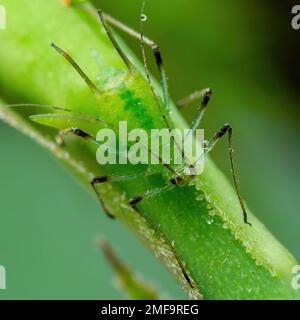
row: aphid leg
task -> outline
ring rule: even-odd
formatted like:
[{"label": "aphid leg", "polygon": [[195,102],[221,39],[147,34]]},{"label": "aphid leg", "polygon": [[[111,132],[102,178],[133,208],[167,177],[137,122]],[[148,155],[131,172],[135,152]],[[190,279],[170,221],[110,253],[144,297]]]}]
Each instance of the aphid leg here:
[{"label": "aphid leg", "polygon": [[151,40],[145,38],[143,29],[144,30],[143,26],[146,19],[144,12],[145,3],[143,3],[142,6],[140,18],[140,33],[139,38],[141,42],[141,46],[143,57],[145,70],[149,84],[152,86],[146,56],[145,51],[144,44],[147,44],[152,49],[158,69],[160,77],[160,79],[163,95],[164,101],[164,105],[167,111],[168,109],[169,111],[169,98],[167,78],[165,70],[159,45],[158,45]]},{"label": "aphid leg", "polygon": [[185,270],[183,264],[178,256],[177,252],[175,250],[174,246],[170,240],[165,236],[163,232],[160,228],[159,225],[156,224],[143,213],[140,209],[135,206],[131,206],[137,214],[143,218],[144,218],[147,223],[152,230],[159,234],[159,235],[167,245],[173,253],[174,257],[177,262],[180,269],[188,285],[193,289],[194,289],[194,285],[193,285],[192,281]]},{"label": "aphid leg", "polygon": [[[72,127],[74,128],[64,129],[66,130],[61,130],[56,138],[57,143],[60,145],[64,144],[64,137],[69,134],[72,134],[77,136],[91,143],[99,145],[99,143],[89,134],[78,128]],[[99,201],[103,210],[109,218],[113,219],[115,218],[113,214],[109,211],[97,190],[93,187],[97,196],[97,198]]]},{"label": "aphid leg", "polygon": [[[173,128],[172,122],[170,118],[169,107],[169,98],[167,78],[159,46],[152,41],[148,39],[144,36],[144,28],[143,28],[146,17],[144,13],[144,9],[145,3],[143,3],[142,6],[140,18],[140,43],[144,65],[144,67],[149,86],[165,124],[170,133]],[[154,87],[152,83],[149,70],[145,50],[145,43],[151,47],[155,57],[156,62],[159,72],[160,76],[160,80],[163,94],[163,107],[157,97]],[[172,139],[177,149],[181,154],[182,158],[186,162],[185,152],[181,145],[178,141],[177,138],[171,135],[171,139]]]},{"label": "aphid leg", "polygon": [[106,206],[96,186],[101,183],[107,182],[109,181],[113,181],[113,177],[107,176],[97,176],[96,178],[95,176],[91,182],[91,185],[100,203],[102,208],[109,218],[110,218],[114,219],[115,217],[109,210]]},{"label": "aphid leg", "polygon": [[111,219],[115,219],[115,218],[114,214],[112,214],[105,204],[105,203],[102,198],[97,192],[96,194],[97,198],[100,203],[101,207],[107,216],[107,217]]},{"label": "aphid leg", "polygon": [[52,47],[66,59],[75,69],[82,78],[86,83],[94,94],[99,95],[97,94],[101,94],[95,85],[84,72],[75,61],[72,57],[63,50],[57,46],[53,43],[52,42],[51,47]]},{"label": "aphid leg", "polygon": [[[142,175],[143,176],[147,176],[155,174],[155,172],[141,172],[130,175],[118,176],[100,176],[94,177],[91,183],[92,187],[100,200],[100,195],[97,190],[96,185],[106,182],[110,182],[119,181],[117,182],[132,180],[137,178]],[[64,144],[64,137],[69,134],[75,135],[91,143],[95,144],[99,146],[99,144],[93,136],[76,127],[73,127],[60,131],[56,139],[58,144]],[[129,203],[133,208],[141,201],[145,199],[156,195],[162,192],[167,191],[173,189],[176,185],[166,185],[166,186],[148,191],[141,195],[139,195],[130,200]]]},{"label": "aphid leg", "polygon": [[181,99],[176,102],[176,105],[178,109],[181,109],[187,106],[193,102],[199,99],[201,99],[203,98],[203,94],[204,90],[206,90],[210,88],[205,88],[207,89],[198,90]]},{"label": "aphid leg", "polygon": [[28,103],[24,103],[22,104],[13,104],[5,105],[5,107],[10,108],[16,108],[20,107],[29,108],[34,108],[51,109],[57,111],[57,110],[62,111],[71,112],[75,112],[63,107],[61,107],[50,105],[34,104]]},{"label": "aphid leg", "polygon": [[[143,3],[140,18],[140,33],[139,35],[145,72],[148,82],[150,88],[159,110],[167,128],[171,133],[172,127],[171,121],[169,115],[169,97],[168,90],[167,79],[165,71],[159,46],[152,41],[148,39],[144,36],[143,28],[144,20],[145,22],[144,7],[145,3]],[[152,83],[147,61],[144,44],[148,44],[152,48],[159,71],[164,100],[163,107],[157,97],[154,87]],[[184,150],[178,142],[176,138],[172,134],[171,138],[174,142],[177,148],[181,152],[183,160],[185,159]]]},{"label": "aphid leg", "polygon": [[[115,129],[117,128],[113,125],[101,119],[91,115],[81,112],[73,110],[63,107],[48,105],[34,104],[28,103],[26,104],[15,104],[5,105],[5,107],[10,108],[16,108],[20,107],[29,108],[34,108],[49,109],[53,111],[59,111],[66,112],[67,114],[66,118],[71,119],[71,118],[88,122],[95,123],[99,123],[99,125],[103,125],[110,128]],[[42,115],[49,118],[55,118],[64,117],[66,116],[62,113],[58,114],[59,113],[50,113],[46,114]]]},{"label": "aphid leg", "polygon": [[201,98],[200,104],[198,108],[195,116],[192,122],[191,127],[191,131],[189,131],[185,138],[186,139],[192,134],[195,132],[201,121],[204,115],[209,102],[212,94],[212,89],[208,88],[206,88],[187,97],[183,99],[182,98],[183,104],[183,105],[187,105],[191,101],[199,97]]},{"label": "aphid leg", "polygon": [[196,114],[192,122],[191,127],[192,132],[194,132],[196,130],[200,123],[203,117],[209,102],[212,94],[212,89],[208,88],[207,88],[200,91],[201,96],[200,94],[201,101],[196,113]]},{"label": "aphid leg", "polygon": [[[144,9],[145,3],[143,3],[140,18],[140,44],[142,52],[144,67],[147,79],[150,89],[166,126],[171,133],[172,127],[171,121],[169,115],[169,97],[167,79],[166,73],[164,68],[161,54],[159,46],[152,41],[148,39],[144,36],[143,25],[145,20]],[[145,50],[145,43],[151,47],[155,57],[156,63],[157,64],[160,76],[160,80],[163,94],[164,102],[163,107],[157,97],[154,87],[152,83],[147,61]],[[175,144],[183,159],[186,160],[185,157],[184,150],[179,143],[175,137],[171,134],[171,138]]]},{"label": "aphid leg", "polygon": [[[126,181],[135,179],[140,176],[146,176],[151,175],[156,173],[153,172],[141,172],[130,175],[118,176],[97,176],[92,179],[91,184],[91,185],[95,192],[104,210],[107,214],[110,217],[114,216],[113,215],[109,213],[108,209],[106,207],[104,202],[101,197],[101,196],[98,191],[96,186],[99,184],[106,182],[122,181]],[[91,143],[95,144],[99,146],[99,144],[92,135],[89,134],[78,128],[73,127],[75,128],[71,128],[64,130],[60,131],[56,141],[59,143],[64,143],[64,137],[69,134],[73,134]]]},{"label": "aphid leg", "polygon": [[[48,114],[44,115],[30,116],[31,119],[34,119],[36,117],[42,116],[49,119],[55,118],[57,119],[62,118],[66,118],[72,120],[79,120],[84,121],[88,123],[98,123],[112,129],[117,130],[115,126],[108,123],[107,122],[95,117],[87,115],[77,112],[66,109],[55,107],[56,109],[70,112],[70,114],[74,113],[77,117],[70,116],[66,116],[62,114]],[[76,127],[71,127],[73,128],[68,128],[60,131],[56,138],[56,142],[60,145],[63,145],[64,141],[64,136],[70,133],[72,133],[93,143],[99,145],[95,138]],[[152,150],[145,146],[143,146],[148,153],[155,157],[159,162],[161,164],[169,171],[173,174],[175,174],[175,169],[169,164],[164,162],[162,158],[159,154],[154,153]],[[41,107],[48,108],[52,108],[51,106],[33,105],[29,104],[28,106]],[[26,106],[28,105],[9,105],[6,107],[13,107]]]},{"label": "aphid leg", "polygon": [[[97,185],[105,182],[122,181],[126,181],[135,179],[140,176],[147,176],[155,174],[154,172],[141,172],[130,175],[118,176],[98,176],[93,178],[91,182],[91,185],[94,190],[101,205],[106,214],[111,218],[114,218],[113,214],[110,213],[110,212],[105,205],[105,203],[102,199],[100,194],[97,189]],[[58,136],[56,140],[58,143],[63,144],[64,142],[64,137],[69,134],[73,134],[91,143],[95,144],[99,146],[99,144],[92,135],[89,134],[78,128],[72,127],[74,128],[71,128],[60,131]]]},{"label": "aphid leg", "polygon": [[135,208],[137,204],[146,199],[154,196],[166,191],[172,190],[175,186],[176,185],[169,184],[163,187],[153,189],[146,192],[142,194],[136,196],[129,201],[129,203],[132,208]]},{"label": "aphid leg", "polygon": [[222,137],[227,133],[228,135],[228,151],[230,162],[231,170],[235,188],[238,198],[242,210],[244,221],[245,223],[251,226],[253,226],[248,221],[248,217],[243,198],[240,191],[240,187],[238,182],[235,164],[233,155],[232,140],[232,133],[233,129],[232,128],[229,124],[225,124],[220,130],[216,132],[213,136],[208,142],[205,147],[205,154],[209,153],[215,145],[219,140]]},{"label": "aphid leg", "polygon": [[142,176],[152,175],[150,174],[151,173],[147,174],[144,172],[141,172],[133,174],[129,175],[117,176],[110,175],[112,176],[98,176],[94,178],[93,179],[91,182],[92,186],[106,182],[111,182],[118,181],[116,182],[127,181],[132,180],[137,178],[138,177],[144,175]]},{"label": "aphid leg", "polygon": [[130,61],[124,52],[121,48],[113,35],[111,30],[102,11],[103,10],[98,10],[98,14],[104,28],[113,45],[119,54],[122,59],[129,70],[129,71],[132,70],[133,67]]},{"label": "aphid leg", "polygon": [[94,144],[99,145],[99,144],[95,139],[94,137],[80,129],[80,128],[75,127],[71,127],[71,128],[66,129],[59,131],[59,132],[56,138],[56,141],[59,145],[63,145],[64,143],[64,139],[66,135],[71,134],[75,135],[81,138]]},{"label": "aphid leg", "polygon": [[106,206],[105,207],[105,202],[102,200],[101,195],[97,189],[97,185],[107,182],[109,182],[120,181],[118,182],[132,180],[137,178],[140,176],[145,176],[155,174],[155,173],[144,172],[140,172],[131,175],[117,176],[110,176],[106,175],[98,176],[94,177],[91,182],[91,185],[97,197],[98,198],[103,209],[110,218],[114,217],[114,215],[110,213]]},{"label": "aphid leg", "polygon": [[[143,195],[138,196],[130,200],[130,205],[138,215],[145,219],[146,223],[148,224],[151,229],[155,230],[165,242],[172,252],[180,268],[185,279],[190,287],[194,289],[194,287],[190,278],[186,272],[183,265],[178,256],[171,241],[167,238],[157,225],[146,216],[140,209],[136,207],[137,203],[143,200],[148,197],[153,196],[159,193],[165,191],[170,190],[175,186],[169,185],[164,187],[152,190],[147,192]],[[96,186],[101,183],[116,181],[122,181],[134,179],[140,174],[131,175],[127,176],[100,176],[96,177],[92,180],[91,184],[104,209],[109,215],[110,217],[114,217],[105,207],[100,195],[98,191]],[[139,198],[140,200],[136,199]]]}]

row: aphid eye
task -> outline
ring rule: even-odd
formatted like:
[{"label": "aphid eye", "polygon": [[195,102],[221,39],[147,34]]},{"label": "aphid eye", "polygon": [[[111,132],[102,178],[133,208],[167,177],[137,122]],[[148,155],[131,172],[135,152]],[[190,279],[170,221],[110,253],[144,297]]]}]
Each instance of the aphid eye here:
[{"label": "aphid eye", "polygon": [[145,14],[141,14],[140,18],[142,22],[143,21],[146,21],[147,20],[147,16]]}]

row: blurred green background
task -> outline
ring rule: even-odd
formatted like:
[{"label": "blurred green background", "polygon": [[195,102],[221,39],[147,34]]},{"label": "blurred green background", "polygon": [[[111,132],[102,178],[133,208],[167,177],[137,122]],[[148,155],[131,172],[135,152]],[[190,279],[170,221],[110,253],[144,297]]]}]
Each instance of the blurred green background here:
[{"label": "blurred green background", "polygon": [[[171,95],[175,101],[195,90],[209,86],[213,88],[214,94],[203,124],[207,138],[226,122],[231,123],[234,129],[235,152],[243,194],[252,210],[268,227],[281,242],[300,260],[299,237],[300,216],[299,212],[300,178],[299,132],[300,78],[299,54],[300,32],[292,30],[290,21],[293,2],[283,1],[193,0],[152,0],[147,2],[146,11],[147,16],[146,33],[161,46],[169,78]],[[120,257],[135,270],[159,289],[173,298],[184,298],[185,296],[171,277],[142,245],[118,222],[107,219],[91,196],[67,174],[47,152],[30,140],[0,122],[1,149],[0,154],[0,265],[5,265],[7,272],[7,290],[0,290],[0,299],[18,298],[27,299],[62,299],[106,299],[125,298],[114,286],[112,271],[95,245],[95,238],[102,234],[110,241]],[[137,29],[141,0],[94,0],[98,7]],[[231,179],[225,140],[214,151],[212,156],[227,175]],[[127,36],[123,35],[135,52],[140,55],[138,42]],[[187,119],[191,119],[195,105],[185,111]]]}]

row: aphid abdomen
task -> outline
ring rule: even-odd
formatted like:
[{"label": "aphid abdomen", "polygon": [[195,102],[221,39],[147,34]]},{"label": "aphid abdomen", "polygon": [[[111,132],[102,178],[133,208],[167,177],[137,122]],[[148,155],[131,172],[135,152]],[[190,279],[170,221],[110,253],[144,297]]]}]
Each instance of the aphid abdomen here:
[{"label": "aphid abdomen", "polygon": [[[116,125],[117,125],[119,121],[127,121],[128,129],[130,130],[138,128],[145,130],[150,134],[152,129],[157,128],[164,128],[165,126],[164,122],[155,103],[156,103],[146,81],[137,70],[131,72],[123,69],[111,68],[105,68],[99,75],[97,81],[97,87],[101,93],[98,101],[100,116],[107,121]],[[101,106],[105,104],[105,114],[101,114]]]}]

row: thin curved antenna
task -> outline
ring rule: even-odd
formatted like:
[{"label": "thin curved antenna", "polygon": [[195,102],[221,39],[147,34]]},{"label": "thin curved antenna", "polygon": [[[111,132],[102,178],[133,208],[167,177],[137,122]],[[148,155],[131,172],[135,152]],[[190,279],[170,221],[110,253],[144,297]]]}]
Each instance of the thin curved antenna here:
[{"label": "thin curved antenna", "polygon": [[25,104],[13,104],[5,105],[2,107],[11,108],[28,107],[50,109],[67,112],[76,115],[80,116],[82,119],[93,122],[97,122],[114,129],[118,129],[115,126],[99,118],[77,111],[71,110],[67,108],[50,105],[34,104],[27,103]]},{"label": "thin curved antenna", "polygon": [[95,85],[84,72],[70,55],[53,43],[51,43],[51,47],[53,48],[65,58],[74,68],[86,83],[94,94],[99,94],[100,92]]}]

